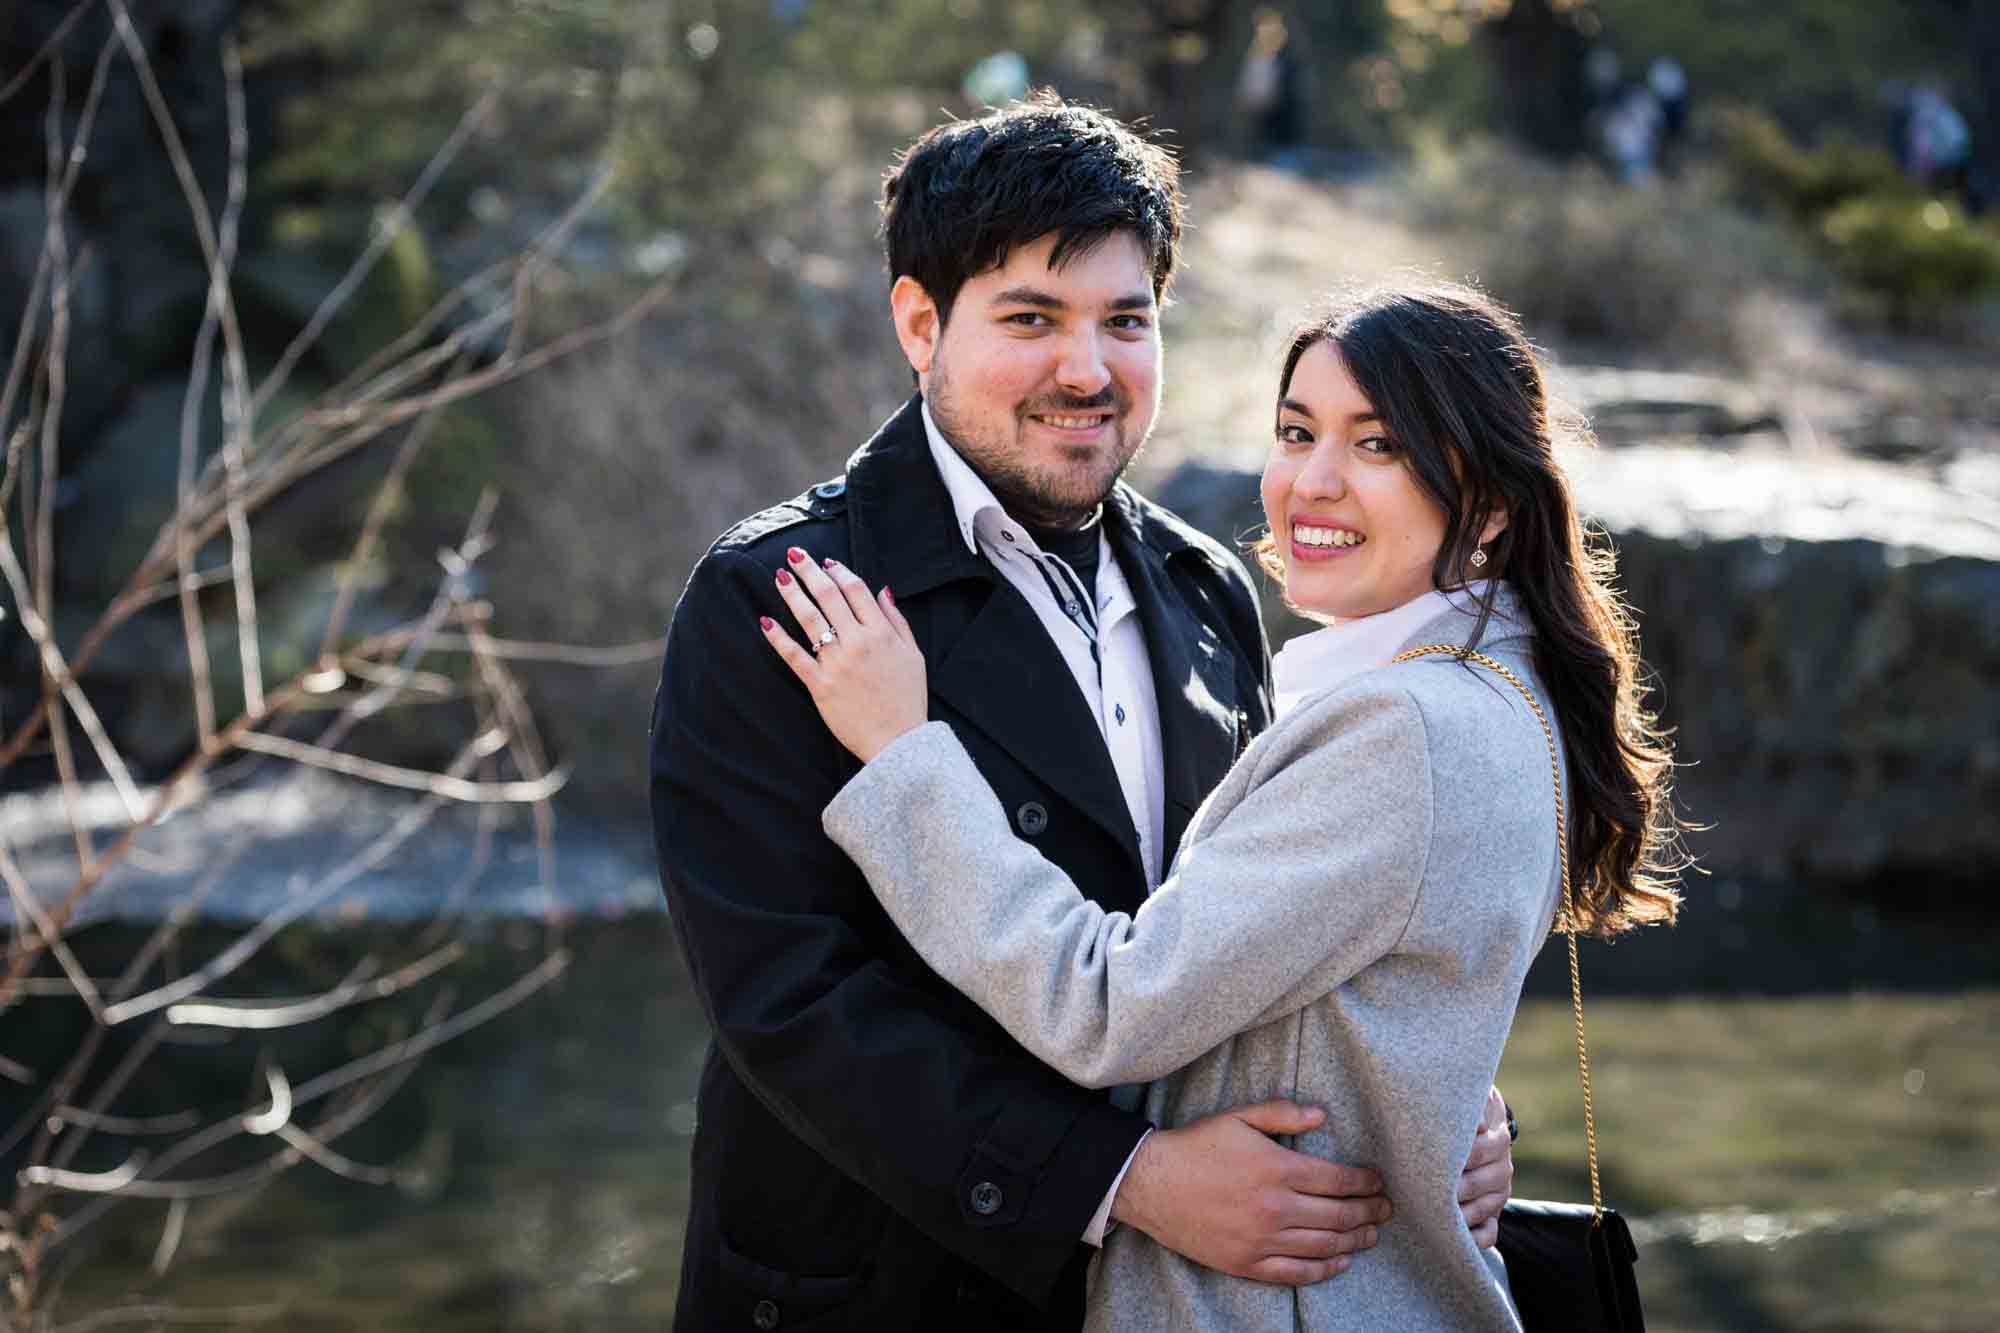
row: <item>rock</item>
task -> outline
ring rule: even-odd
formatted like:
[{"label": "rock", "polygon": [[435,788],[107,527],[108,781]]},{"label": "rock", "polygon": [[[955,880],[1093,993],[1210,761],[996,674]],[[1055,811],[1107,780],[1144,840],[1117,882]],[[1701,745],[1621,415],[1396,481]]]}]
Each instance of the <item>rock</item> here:
[{"label": "rock", "polygon": [[1781,413],[1751,386],[1741,381],[1692,373],[1595,366],[1565,366],[1555,376],[1558,391],[1588,415],[1601,439],[1612,444],[1674,435],[1729,437],[1779,428]]},{"label": "rock", "polygon": [[[1715,872],[1850,888],[1890,909],[1934,906],[1991,884],[2000,860],[2000,502],[1877,462],[1636,446],[1568,459],[1582,509],[1607,528],[1619,552],[1621,584],[1641,616],[1642,651],[1661,684],[1655,700],[1686,766],[1676,779],[1683,811],[1710,828],[1689,837],[1690,848]],[[1254,474],[1188,464],[1158,487],[1158,498],[1224,542],[1260,530]],[[1269,621],[1276,642],[1311,626],[1278,609]]]}]

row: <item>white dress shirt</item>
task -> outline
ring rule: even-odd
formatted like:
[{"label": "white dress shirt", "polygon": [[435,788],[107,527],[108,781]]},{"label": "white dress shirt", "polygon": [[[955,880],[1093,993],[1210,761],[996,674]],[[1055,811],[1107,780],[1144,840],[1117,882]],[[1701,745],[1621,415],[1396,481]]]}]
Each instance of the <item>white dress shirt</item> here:
[{"label": "white dress shirt", "polygon": [[[1006,512],[987,484],[941,435],[925,403],[920,410],[935,463],[949,493],[960,532],[970,550],[985,557],[1026,600],[1061,655],[1099,729],[1116,772],[1138,839],[1148,892],[1160,884],[1164,817],[1164,768],[1158,702],[1136,601],[1100,527],[1098,568],[1094,588],[1096,643],[1065,608],[1056,591],[1070,581],[1058,575],[1052,588],[1045,561],[1061,562],[1038,547],[1026,529]],[[1113,1200],[1132,1161],[1128,1157],[1082,1239],[1101,1246]],[[1120,1104],[1137,1104],[1129,1094]]]}]

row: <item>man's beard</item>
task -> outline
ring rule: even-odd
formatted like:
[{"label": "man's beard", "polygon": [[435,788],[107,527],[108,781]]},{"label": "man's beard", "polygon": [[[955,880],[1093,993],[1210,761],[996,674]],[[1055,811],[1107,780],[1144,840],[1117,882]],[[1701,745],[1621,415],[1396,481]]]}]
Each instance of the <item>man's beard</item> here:
[{"label": "man's beard", "polygon": [[1060,461],[1037,471],[1023,457],[1016,433],[1011,441],[1005,433],[981,433],[955,410],[949,375],[941,358],[932,367],[925,401],[940,433],[987,485],[1006,512],[1017,521],[1052,530],[1078,527],[1096,511],[1143,447],[1144,436],[1128,445],[1125,423],[1130,405],[1114,384],[1089,397],[1058,396],[1036,401],[1005,424],[1002,430],[1017,426],[1030,412],[1050,414],[1109,410],[1113,444],[1109,456],[1098,455],[1085,462]]}]

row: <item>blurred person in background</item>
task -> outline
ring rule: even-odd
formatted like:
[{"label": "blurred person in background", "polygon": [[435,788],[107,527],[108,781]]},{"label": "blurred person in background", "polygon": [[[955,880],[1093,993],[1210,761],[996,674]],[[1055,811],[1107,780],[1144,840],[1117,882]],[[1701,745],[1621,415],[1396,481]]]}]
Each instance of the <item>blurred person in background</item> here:
[{"label": "blurred person in background", "polygon": [[1688,78],[1682,64],[1669,54],[1654,58],[1648,67],[1647,86],[1659,108],[1660,120],[1657,156],[1662,170],[1671,173],[1677,170],[1686,139],[1691,114]]},{"label": "blurred person in background", "polygon": [[1007,815],[1010,800],[947,721],[931,721],[925,646],[893,598],[838,562],[800,561],[773,585],[790,613],[763,633],[862,768],[825,808],[825,823],[926,961],[1063,1074],[1092,1087],[1149,1081],[1145,1111],[1162,1126],[1190,1125],[1249,1098],[1302,1097],[1331,1108],[1326,1123],[1296,1140],[1308,1153],[1380,1166],[1397,1214],[1339,1282],[1288,1289],[1204,1269],[1131,1228],[1113,1233],[1090,1277],[1087,1329],[1400,1332],[1519,1329],[1502,1261],[1469,1236],[1457,1201],[1461,1157],[1498,1064],[1529,965],[1557,922],[1602,936],[1673,918],[1666,742],[1645,711],[1629,613],[1615,594],[1609,549],[1590,548],[1559,464],[1538,362],[1511,316],[1470,290],[1435,287],[1371,295],[1295,331],[1282,367],[1262,496],[1270,532],[1258,552],[1294,606],[1327,626],[1288,645],[1275,661],[1276,722],[1246,749],[1190,824],[1171,873],[1136,911],[1097,903]]},{"label": "blurred person in background", "polygon": [[1236,88],[1237,101],[1250,120],[1253,156],[1272,165],[1289,169],[1297,166],[1299,152],[1304,140],[1305,102],[1302,85],[1304,74],[1286,19],[1278,10],[1266,7],[1256,11],[1252,42],[1245,56]]},{"label": "blurred person in background", "polygon": [[[1133,1088],[1107,1098],[1050,1069],[923,963],[883,911],[854,862],[822,832],[821,812],[860,766],[825,729],[808,694],[757,636],[757,619],[785,614],[777,582],[804,576],[804,547],[894,590],[931,664],[932,711],[954,731],[1020,834],[1108,911],[1133,912],[1162,878],[1197,807],[1270,718],[1270,668],[1254,590],[1235,556],[1118,482],[1156,415],[1162,370],[1158,320],[1182,229],[1174,159],[1109,117],[1044,96],[921,137],[886,179],[883,227],[895,330],[920,389],[852,458],[845,474],[726,531],[692,573],[671,624],[651,736],[652,808],[665,898],[714,1036],[701,1078],[677,1322],[688,1328],[1073,1329],[1081,1324],[1085,1268],[1107,1236],[1144,1234],[1188,1264],[1277,1285],[1324,1281],[1394,1221],[1376,1172],[1276,1141],[1325,1125],[1324,1111],[1280,1099],[1223,1107],[1156,1133]],[[1456,1135],[1464,1243],[1492,1244],[1512,1176],[1505,1108],[1489,1085],[1424,1134]]]}]

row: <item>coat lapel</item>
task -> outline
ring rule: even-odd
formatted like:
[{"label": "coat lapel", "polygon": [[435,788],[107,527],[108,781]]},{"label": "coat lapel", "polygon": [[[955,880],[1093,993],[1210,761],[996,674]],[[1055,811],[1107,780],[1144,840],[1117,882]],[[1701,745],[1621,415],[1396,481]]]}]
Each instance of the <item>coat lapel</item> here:
[{"label": "coat lapel", "polygon": [[930,644],[932,691],[1029,771],[1109,833],[1139,863],[1137,839],[1117,775],[1101,735],[1064,662],[1030,606],[1012,586],[994,576],[986,601],[955,640]]},{"label": "coat lapel", "polygon": [[857,573],[893,588],[926,653],[931,690],[958,714],[1126,848],[1135,868],[1141,864],[1137,838],[1108,749],[1058,650],[1026,601],[983,559],[969,550],[958,528],[948,492],[936,469],[919,411],[919,400],[912,398],[850,461],[845,481]]},{"label": "coat lapel", "polygon": [[[1215,631],[1189,607],[1168,564],[1177,552],[1147,540],[1144,517],[1121,485],[1106,510],[1115,517],[1107,531],[1138,606],[1157,698],[1162,740],[1165,797],[1162,867],[1170,865],[1193,814],[1237,757],[1239,737],[1235,662]],[[1195,553],[1181,558],[1207,558],[1196,549],[1175,541],[1170,545]]]}]

